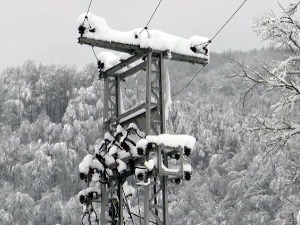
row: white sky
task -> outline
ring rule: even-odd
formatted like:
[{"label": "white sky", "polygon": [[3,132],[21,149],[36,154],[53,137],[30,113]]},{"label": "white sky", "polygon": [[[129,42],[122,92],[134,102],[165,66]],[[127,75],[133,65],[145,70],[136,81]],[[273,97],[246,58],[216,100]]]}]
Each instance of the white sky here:
[{"label": "white sky", "polygon": [[[78,34],[76,24],[78,16],[87,10],[89,0],[0,0],[0,71],[9,66],[18,66],[28,59],[34,60],[38,63],[51,64],[51,63],[60,64],[75,65],[80,68],[87,64],[96,61],[90,47],[77,44]],[[242,2],[242,0],[163,0],[148,29],[158,29],[168,33],[187,38],[196,35],[212,37]],[[219,52],[226,50],[247,50],[255,48],[260,48],[264,45],[251,29],[252,18],[271,11],[280,11],[276,0],[249,0],[235,17],[216,39],[212,45],[212,51]],[[157,4],[160,0],[92,0],[91,12],[106,19],[111,28],[126,31],[145,26]],[[288,4],[289,0],[278,0],[283,6]]]}]

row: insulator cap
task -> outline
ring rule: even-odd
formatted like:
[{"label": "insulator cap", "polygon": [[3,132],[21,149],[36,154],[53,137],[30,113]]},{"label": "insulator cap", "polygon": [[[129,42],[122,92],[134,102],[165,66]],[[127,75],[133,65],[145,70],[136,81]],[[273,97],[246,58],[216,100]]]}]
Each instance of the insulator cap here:
[{"label": "insulator cap", "polygon": [[121,146],[126,152],[129,152],[130,151],[130,147],[127,143],[123,142],[122,141]]},{"label": "insulator cap", "polygon": [[137,176],[138,181],[139,180],[143,180],[144,178],[144,174],[143,173],[139,173]]},{"label": "insulator cap", "polygon": [[141,148],[137,148],[137,154],[141,156],[144,154],[144,150]]},{"label": "insulator cap", "polygon": [[196,47],[190,47],[190,48],[195,54],[197,51]]},{"label": "insulator cap", "polygon": [[186,147],[184,147],[184,155],[189,156],[191,153],[191,149]]},{"label": "insulator cap", "polygon": [[191,179],[191,173],[187,172],[184,173],[184,178],[185,180],[190,181]]},{"label": "insulator cap", "polygon": [[177,184],[180,184],[181,183],[181,179],[179,178],[177,178],[173,181]]},{"label": "insulator cap", "polygon": [[86,196],[82,195],[80,195],[79,200],[81,204],[85,203],[86,201]]},{"label": "insulator cap", "polygon": [[97,62],[98,68],[100,70],[102,70],[104,67],[104,63],[103,63],[100,61]]},{"label": "insulator cap", "polygon": [[89,32],[94,33],[96,32],[96,29],[95,28],[91,28],[90,27]]},{"label": "insulator cap", "polygon": [[86,28],[82,25],[81,24],[78,28],[79,33],[81,36],[82,38],[82,36],[85,32]]},{"label": "insulator cap", "polygon": [[83,173],[79,173],[79,178],[82,180],[86,179],[85,178],[85,174]]}]

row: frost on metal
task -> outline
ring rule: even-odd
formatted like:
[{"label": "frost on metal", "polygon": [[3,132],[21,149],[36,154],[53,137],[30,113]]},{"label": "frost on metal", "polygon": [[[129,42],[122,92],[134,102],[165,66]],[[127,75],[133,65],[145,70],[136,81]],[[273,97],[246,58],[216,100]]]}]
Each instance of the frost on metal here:
[{"label": "frost on metal", "polygon": [[[155,177],[165,175],[171,180],[178,184],[183,180],[191,180],[192,165],[183,162],[184,157],[188,156],[193,149],[195,144],[195,138],[188,135],[175,135],[163,134],[156,136],[149,136],[145,137],[143,132],[140,131],[135,124],[131,124],[125,129],[118,124],[115,133],[106,133],[102,142],[96,146],[94,154],[87,154],[79,165],[80,178],[88,184],[88,187],[83,190],[79,193],[79,201],[84,205],[84,212],[81,220],[90,222],[92,220],[97,223],[99,221],[97,213],[97,203],[101,201],[101,185],[104,184],[111,188],[105,195],[114,202],[118,202],[118,190],[120,192],[120,188],[112,188],[111,184],[121,178],[125,178],[121,192],[125,196],[129,206],[131,205],[129,201],[131,196],[136,192],[136,186],[148,186],[154,181]],[[172,158],[176,159],[172,165],[166,166],[163,164],[162,151]],[[134,176],[134,179],[129,182],[125,181],[128,176]],[[114,215],[107,215],[107,219],[111,220]],[[123,212],[124,220],[127,213]]]}]

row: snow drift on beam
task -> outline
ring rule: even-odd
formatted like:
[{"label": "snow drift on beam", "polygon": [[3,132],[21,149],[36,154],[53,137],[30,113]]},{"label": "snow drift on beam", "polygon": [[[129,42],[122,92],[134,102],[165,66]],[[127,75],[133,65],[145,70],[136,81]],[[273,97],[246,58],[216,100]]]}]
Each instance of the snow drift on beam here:
[{"label": "snow drift on beam", "polygon": [[[84,13],[79,17],[78,22],[78,27],[82,27],[82,37],[90,38],[92,39],[111,42],[117,42],[119,43],[140,46],[140,48],[150,48],[154,50],[163,51],[167,50],[175,53],[190,56],[202,58],[209,58],[209,46],[207,46],[209,39],[204,37],[196,36],[191,37],[190,39],[186,39],[171,35],[158,30],[146,30],[139,28],[127,32],[123,32],[112,29],[108,26],[105,19],[94,15],[91,13]],[[196,53],[190,49],[196,45]],[[207,48],[203,49],[206,45]]]}]

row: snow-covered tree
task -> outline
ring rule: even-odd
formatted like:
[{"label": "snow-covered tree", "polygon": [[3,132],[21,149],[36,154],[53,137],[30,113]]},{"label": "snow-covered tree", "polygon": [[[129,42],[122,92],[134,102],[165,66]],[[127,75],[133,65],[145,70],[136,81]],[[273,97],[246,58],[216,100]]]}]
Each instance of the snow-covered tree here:
[{"label": "snow-covered tree", "polygon": [[270,99],[271,94],[273,99],[269,101],[270,107],[267,114],[263,114],[258,112],[253,116],[254,123],[257,125],[253,127],[253,131],[259,132],[262,136],[268,146],[268,151],[273,152],[283,148],[289,140],[297,137],[300,132],[300,118],[298,112],[300,106],[299,102],[300,98],[300,22],[297,16],[297,10],[299,9],[300,1],[295,2],[286,7],[282,7],[282,15],[278,16],[271,13],[255,19],[254,28],[257,33],[265,40],[269,41],[274,49],[284,49],[285,60],[278,62],[274,68],[262,64],[256,69],[237,62],[238,72],[235,76],[243,77],[249,83],[250,87],[243,97],[244,99],[255,90],[262,93],[265,97]]}]

